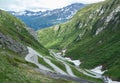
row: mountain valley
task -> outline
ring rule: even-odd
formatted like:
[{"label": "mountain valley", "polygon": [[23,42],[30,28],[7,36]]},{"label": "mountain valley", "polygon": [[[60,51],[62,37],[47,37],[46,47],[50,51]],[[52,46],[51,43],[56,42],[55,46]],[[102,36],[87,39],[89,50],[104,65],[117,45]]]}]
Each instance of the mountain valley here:
[{"label": "mountain valley", "polygon": [[44,29],[38,31],[39,40],[46,48],[60,50],[58,51],[65,50],[66,50],[65,55],[65,57],[69,57],[73,59],[78,59],[82,62],[80,66],[80,68],[85,68],[89,69],[102,65],[102,70],[108,70],[103,74],[113,79],[114,80],[119,80],[120,82],[120,73],[118,73],[120,68],[120,55],[119,57],[120,51],[119,53],[120,45],[120,21],[120,1],[118,0],[106,0],[106,1],[94,4],[89,5],[86,7],[77,12],[77,14],[73,16],[73,18],[69,20],[69,21],[62,24],[55,25],[52,27]]},{"label": "mountain valley", "polygon": [[[47,26],[46,24],[50,24],[46,20],[44,23],[46,28],[42,27],[43,28],[39,30],[37,30],[41,27],[37,27],[29,26],[26,22],[35,24],[38,26],[42,26],[39,23],[43,23],[43,16],[40,18],[38,24],[33,22],[38,21],[38,17],[34,16],[35,12],[25,11],[25,14],[16,15],[15,16],[15,12],[7,12],[0,9],[0,83],[120,83],[120,70],[119,72],[120,66],[120,27],[120,0],[106,0],[102,2],[85,5],[76,3],[74,4],[76,9],[68,7],[63,7],[65,8],[58,9],[51,11],[46,11],[45,13],[56,13],[50,16],[55,17],[54,23],[58,17],[63,18],[62,22],[57,23],[53,24],[48,14],[46,17],[49,21],[51,25]],[[26,20],[22,22],[19,18],[19,15]],[[42,12],[36,12],[39,16]],[[68,12],[62,12],[63,9]],[[25,19],[24,16],[28,16]],[[9,13],[14,13],[13,15]],[[69,9],[69,12],[66,10]],[[34,31],[34,29],[38,31]],[[55,12],[58,11],[58,13]],[[33,18],[36,17],[36,19]]]}]

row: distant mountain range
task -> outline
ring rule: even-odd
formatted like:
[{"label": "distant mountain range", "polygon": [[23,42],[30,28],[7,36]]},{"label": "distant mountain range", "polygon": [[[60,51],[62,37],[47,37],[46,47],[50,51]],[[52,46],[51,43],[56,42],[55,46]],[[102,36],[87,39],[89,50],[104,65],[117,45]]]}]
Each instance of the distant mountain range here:
[{"label": "distant mountain range", "polygon": [[76,3],[72,4],[62,8],[53,10],[49,10],[42,12],[43,11],[35,12],[27,10],[22,12],[9,11],[9,13],[10,13],[15,16],[19,18],[24,22],[28,25],[26,26],[33,28],[35,30],[36,30],[47,27],[57,24],[62,23],[66,21],[72,17],[77,11],[85,6],[85,4],[79,3]]}]

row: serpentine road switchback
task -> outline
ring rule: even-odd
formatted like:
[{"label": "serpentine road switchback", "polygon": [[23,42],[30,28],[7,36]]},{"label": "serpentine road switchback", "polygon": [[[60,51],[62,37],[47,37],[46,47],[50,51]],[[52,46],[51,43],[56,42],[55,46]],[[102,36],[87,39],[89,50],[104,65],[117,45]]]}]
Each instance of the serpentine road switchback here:
[{"label": "serpentine road switchback", "polygon": [[[84,79],[79,78],[73,74],[72,69],[68,66],[70,65],[65,64],[67,63],[63,61],[58,58],[59,61],[63,62],[63,64],[64,64],[67,71],[67,73],[62,70],[54,64],[47,58],[41,55],[33,49],[30,47],[28,47],[29,52],[25,58],[25,60],[36,65],[36,67],[37,65],[39,69],[35,69],[35,70],[40,72],[44,74],[45,75],[49,76],[53,78],[60,79],[58,78],[63,79],[71,80],[81,83],[93,83],[95,82],[91,82]],[[44,58],[42,59],[51,66],[54,70],[54,71],[51,69],[39,63],[38,60],[39,56],[40,58]]]}]

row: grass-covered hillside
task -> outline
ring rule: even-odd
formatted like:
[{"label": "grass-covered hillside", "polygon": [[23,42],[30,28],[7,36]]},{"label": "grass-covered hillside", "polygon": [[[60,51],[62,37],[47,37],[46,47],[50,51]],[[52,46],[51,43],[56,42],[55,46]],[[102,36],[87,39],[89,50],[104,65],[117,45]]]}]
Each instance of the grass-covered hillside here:
[{"label": "grass-covered hillside", "polygon": [[0,33],[2,33],[2,34],[7,36],[15,40],[16,42],[20,42],[27,46],[30,46],[38,50],[41,50],[41,54],[43,51],[43,54],[48,53],[47,49],[46,49],[39,43],[37,42],[39,41],[35,40],[35,38],[28,32],[26,28],[27,28],[25,24],[15,17],[1,10],[0,11]]},{"label": "grass-covered hillside", "polygon": [[96,82],[100,83],[104,82],[100,79],[98,78],[93,78],[82,73],[83,70],[79,71],[79,69],[75,67],[76,66],[70,64],[67,60],[63,60],[59,58],[59,55],[58,58],[56,53],[50,52],[39,43],[37,39],[32,36],[33,35],[30,29],[26,27],[27,26],[18,19],[4,11],[0,10],[0,83],[42,83],[75,83],[79,81],[80,82]]},{"label": "grass-covered hillside", "polygon": [[84,68],[93,68],[99,65],[103,65],[103,70],[109,70],[104,73],[104,74],[108,76],[114,80],[119,80],[120,82],[120,70],[119,72],[120,66],[120,42],[120,0],[106,0],[106,1],[89,5],[81,10],[77,12],[77,14],[71,19],[67,22],[63,24],[56,25],[52,27],[48,28],[38,31],[40,41],[45,47],[55,49],[67,49],[66,56],[75,59],[80,59],[82,62],[81,67]]},{"label": "grass-covered hillside", "polygon": [[44,55],[49,55],[49,54],[48,50],[41,45],[27,30],[28,30],[25,24],[23,23],[18,19],[4,11],[0,10],[0,83],[74,83],[73,81],[69,81],[64,79],[54,79],[49,76],[46,76],[41,73],[40,72],[35,70],[35,68],[39,68],[37,66],[33,64],[26,61],[25,62],[25,57],[28,53],[28,51],[27,46],[31,47],[41,54]]}]

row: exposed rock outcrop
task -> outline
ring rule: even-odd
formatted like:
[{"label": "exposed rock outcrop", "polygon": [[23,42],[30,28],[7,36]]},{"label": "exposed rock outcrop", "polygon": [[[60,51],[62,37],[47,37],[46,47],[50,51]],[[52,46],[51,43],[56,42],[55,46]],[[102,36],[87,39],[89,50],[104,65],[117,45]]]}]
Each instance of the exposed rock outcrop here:
[{"label": "exposed rock outcrop", "polygon": [[60,28],[60,26],[59,25],[55,25],[54,27],[54,31],[58,31]]},{"label": "exposed rock outcrop", "polygon": [[1,33],[0,34],[0,48],[8,48],[8,49],[13,51],[21,55],[25,55],[29,53],[28,52],[27,47],[20,43],[16,41],[7,35],[5,35]]}]

